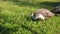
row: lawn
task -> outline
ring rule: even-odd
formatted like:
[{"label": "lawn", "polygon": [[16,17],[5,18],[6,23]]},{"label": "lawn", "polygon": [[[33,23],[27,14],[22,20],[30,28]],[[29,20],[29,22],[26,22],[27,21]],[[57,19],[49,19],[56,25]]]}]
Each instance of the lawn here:
[{"label": "lawn", "polygon": [[45,8],[51,11],[53,8],[59,5],[60,5],[60,0],[0,0],[0,34],[60,34],[60,15],[49,18],[44,22],[41,20],[32,20],[30,16],[30,11],[33,13],[37,10],[41,8]]}]

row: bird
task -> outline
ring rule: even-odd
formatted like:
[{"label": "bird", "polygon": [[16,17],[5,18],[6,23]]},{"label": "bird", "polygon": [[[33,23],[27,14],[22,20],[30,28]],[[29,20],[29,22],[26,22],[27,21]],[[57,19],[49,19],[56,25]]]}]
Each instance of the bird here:
[{"label": "bird", "polygon": [[40,19],[44,21],[46,19],[51,17],[55,15],[55,14],[51,12],[47,9],[43,8],[37,10],[33,13],[31,13],[31,17],[34,19]]}]

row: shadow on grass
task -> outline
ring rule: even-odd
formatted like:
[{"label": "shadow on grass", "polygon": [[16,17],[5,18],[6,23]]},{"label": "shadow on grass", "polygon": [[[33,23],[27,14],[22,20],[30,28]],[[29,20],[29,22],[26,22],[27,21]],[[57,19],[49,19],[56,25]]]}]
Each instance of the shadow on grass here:
[{"label": "shadow on grass", "polygon": [[12,33],[17,31],[16,28],[11,29],[13,28],[8,28],[1,26],[0,27],[0,33],[3,34],[14,34]]},{"label": "shadow on grass", "polygon": [[41,8],[45,8],[56,7],[56,6],[60,5],[60,2],[44,2],[32,3],[34,2],[30,3],[29,1],[25,1],[15,0],[3,0],[6,1],[10,1],[17,4],[17,5],[24,6],[35,7]]}]

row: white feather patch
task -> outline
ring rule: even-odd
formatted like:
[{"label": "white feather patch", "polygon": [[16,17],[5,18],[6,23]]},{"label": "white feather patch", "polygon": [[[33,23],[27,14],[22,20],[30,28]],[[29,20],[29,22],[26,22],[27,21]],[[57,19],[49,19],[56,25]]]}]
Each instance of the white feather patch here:
[{"label": "white feather patch", "polygon": [[46,18],[41,14],[39,14],[39,17],[44,20]]}]

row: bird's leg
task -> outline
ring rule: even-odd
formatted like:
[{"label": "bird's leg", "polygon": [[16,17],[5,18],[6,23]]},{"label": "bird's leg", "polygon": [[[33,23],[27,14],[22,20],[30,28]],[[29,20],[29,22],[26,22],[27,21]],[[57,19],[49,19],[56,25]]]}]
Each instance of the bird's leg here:
[{"label": "bird's leg", "polygon": [[45,20],[42,21],[45,23]]}]

